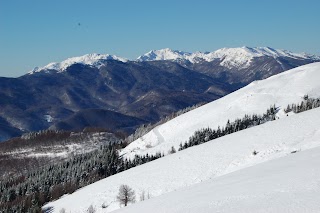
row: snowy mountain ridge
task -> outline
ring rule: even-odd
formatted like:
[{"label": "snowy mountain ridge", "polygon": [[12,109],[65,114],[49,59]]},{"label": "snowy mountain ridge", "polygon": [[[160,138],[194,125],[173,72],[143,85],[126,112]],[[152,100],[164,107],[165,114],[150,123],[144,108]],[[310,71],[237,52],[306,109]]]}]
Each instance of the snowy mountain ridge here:
[{"label": "snowy mountain ridge", "polygon": [[167,48],[159,50],[153,50],[143,55],[138,57],[137,61],[146,61],[169,60],[177,61],[180,60],[186,60],[192,63],[197,63],[203,61],[211,62],[217,59],[221,61],[220,65],[228,68],[237,67],[248,67],[251,61],[254,57],[258,57],[267,56],[275,58],[282,57],[296,58],[303,59],[312,59],[316,60],[320,59],[319,56],[312,55],[304,53],[295,53],[285,50],[279,50],[268,47],[257,47],[253,48],[244,46],[239,48],[225,48],[219,49],[213,52],[200,52],[190,53],[181,51],[173,50]]},{"label": "snowy mountain ridge", "polygon": [[156,127],[148,133],[130,144],[122,150],[122,153],[131,159],[135,155],[154,154],[158,152],[166,153],[173,146],[178,149],[180,143],[184,143],[196,131],[200,129],[209,127],[215,129],[220,125],[220,127],[226,124],[228,120],[233,121],[238,118],[242,118],[247,114],[263,114],[271,105],[275,105],[279,110],[278,117],[284,116],[283,110],[289,104],[300,103],[304,95],[309,95],[309,97],[318,98],[320,95],[320,62],[310,64],[298,67],[260,81],[253,82],[247,86],[221,98],[175,118],[163,124]]},{"label": "snowy mountain ridge", "polygon": [[58,72],[61,72],[65,70],[70,66],[74,64],[79,64],[90,65],[98,67],[102,65],[105,60],[117,60],[122,62],[126,62],[129,60],[113,55],[92,53],[94,54],[87,54],[82,56],[69,58],[61,62],[53,62],[43,67],[37,67],[28,73],[31,74],[44,70],[58,70]]},{"label": "snowy mountain ridge", "polygon": [[158,50],[153,50],[145,54],[140,56],[135,60],[130,60],[113,55],[92,53],[94,54],[87,54],[82,56],[69,58],[61,62],[54,62],[42,67],[36,67],[28,73],[33,74],[45,70],[56,70],[60,72],[64,71],[70,66],[77,63],[99,67],[107,60],[115,60],[123,62],[134,61],[140,62],[145,61],[160,61],[164,60],[179,61],[187,61],[191,63],[199,63],[204,61],[209,62],[216,60],[220,60],[220,65],[229,68],[245,68],[249,66],[252,59],[256,57],[261,57],[266,56],[275,58],[282,57],[287,57],[297,59],[301,59],[320,60],[320,56],[303,53],[294,53],[290,51],[274,49],[269,47],[257,47],[253,48],[244,46],[239,48],[222,48],[212,52],[197,52],[191,53],[167,48]]}]

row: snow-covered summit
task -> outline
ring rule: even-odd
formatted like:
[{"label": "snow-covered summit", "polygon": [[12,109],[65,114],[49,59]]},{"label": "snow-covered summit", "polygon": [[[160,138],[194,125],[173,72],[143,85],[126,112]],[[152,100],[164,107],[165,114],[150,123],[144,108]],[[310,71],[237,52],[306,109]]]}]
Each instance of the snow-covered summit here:
[{"label": "snow-covered summit", "polygon": [[28,73],[31,74],[45,70],[58,70],[56,71],[61,72],[63,71],[70,66],[74,64],[80,64],[96,66],[98,67],[102,65],[103,61],[108,60],[117,60],[122,62],[126,62],[129,60],[113,55],[92,53],[94,54],[87,54],[82,56],[69,58],[61,62],[56,62],[50,63],[47,65],[43,67],[37,67]]},{"label": "snow-covered summit", "polygon": [[191,56],[191,53],[175,50],[172,50],[168,48],[164,48],[166,49],[154,50],[150,51],[147,53],[137,58],[137,61],[149,61],[166,60],[175,60],[189,58],[187,57]]},{"label": "snow-covered summit", "polygon": [[235,67],[247,67],[250,63],[253,58],[267,56],[275,58],[282,57],[286,57],[298,59],[305,59],[320,60],[320,56],[311,55],[304,53],[295,53],[285,50],[274,49],[269,47],[257,47],[253,48],[244,46],[245,47],[233,48],[222,48],[212,52],[199,52],[191,53],[182,51],[174,50],[169,49],[169,48],[157,50],[153,50],[143,55],[138,57],[137,61],[148,61],[167,60],[171,60],[175,61],[180,60],[186,60],[192,63],[197,63],[203,61],[211,62],[217,59],[220,60],[220,65],[230,68]]}]

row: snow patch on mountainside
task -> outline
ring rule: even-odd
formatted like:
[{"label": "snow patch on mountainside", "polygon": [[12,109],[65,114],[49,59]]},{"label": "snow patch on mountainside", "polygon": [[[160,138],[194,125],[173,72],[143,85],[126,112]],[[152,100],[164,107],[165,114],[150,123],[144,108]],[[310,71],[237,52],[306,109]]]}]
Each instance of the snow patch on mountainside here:
[{"label": "snow patch on mountainside", "polygon": [[[259,194],[263,197],[271,198],[272,193],[267,196],[270,191],[276,188],[285,192],[284,197],[291,197],[300,192],[307,192],[302,190],[306,185],[309,191],[316,190],[319,194],[319,177],[306,179],[301,176],[304,172],[304,166],[313,165],[312,170],[305,174],[319,174],[318,170],[319,154],[315,162],[303,161],[301,166],[294,173],[279,184],[276,180],[272,188],[268,187],[271,182],[264,183],[260,177],[264,176],[272,178],[282,173],[286,167],[272,170],[273,166],[279,163],[275,163],[271,166],[265,166],[261,163],[275,159],[281,163],[281,157],[290,156],[294,158],[297,153],[320,146],[320,108],[317,108],[254,127],[225,136],[198,146],[193,147],[125,171],[109,177],[83,188],[70,195],[66,195],[59,200],[49,203],[44,207],[54,207],[53,212],[58,212],[63,208],[68,212],[85,212],[91,204],[99,212],[109,212],[119,208],[119,204],[116,199],[120,185],[127,184],[136,191],[137,201],[143,191],[153,197],[164,195],[158,198],[167,196],[163,194],[188,187],[211,179],[211,182],[222,181],[221,189],[230,184],[240,184],[235,190],[244,184],[240,194],[236,190],[232,192],[232,187],[221,196],[223,203],[229,200],[235,203],[236,197],[248,189],[254,190],[259,188],[266,193]],[[246,170],[230,179],[224,175],[259,164],[258,170],[252,170],[249,177],[240,174],[246,174]],[[212,190],[212,197],[215,193],[213,202],[219,202],[220,191]],[[179,197],[175,197],[172,201],[176,201],[177,206],[184,205],[185,210],[190,206],[185,203],[179,203]],[[290,181],[297,176],[301,180],[299,186]],[[291,168],[300,163],[301,158],[292,160]],[[261,180],[259,187],[254,184],[250,186],[250,180]],[[312,201],[317,200],[316,197],[310,197],[306,194],[301,194],[301,196]],[[197,212],[193,205],[189,212]],[[297,203],[297,206],[304,207],[304,203]],[[159,212],[171,212],[170,208],[164,211]],[[200,192],[207,193],[202,187]],[[108,207],[102,208],[103,203]],[[212,203],[206,200],[207,205]],[[249,212],[255,211],[254,207]],[[305,156],[313,156],[312,153]],[[213,187],[219,187],[218,183]],[[256,155],[252,154],[255,149]],[[257,171],[264,171],[263,174]],[[258,192],[252,194],[258,195]],[[290,186],[290,190],[286,187]]]},{"label": "snow patch on mountainside", "polygon": [[233,121],[238,118],[242,118],[247,114],[262,114],[273,104],[281,110],[285,109],[288,104],[296,103],[300,103],[304,95],[309,95],[309,97],[318,98],[320,95],[320,62],[302,66],[282,73],[264,80],[254,82],[245,87],[234,92],[226,96],[182,115],[175,118],[157,127],[142,137],[133,142],[123,149],[121,154],[131,158],[135,155],[155,154],[157,152],[167,153],[173,145],[177,150],[180,143],[184,143],[195,131],[203,128],[210,127],[215,129],[219,126],[225,125],[229,119]]},{"label": "snow patch on mountainside", "polygon": [[58,70],[56,71],[61,72],[63,71],[70,66],[74,64],[80,64],[96,66],[98,67],[102,65],[102,63],[106,60],[117,60],[122,62],[126,62],[129,60],[114,55],[104,54],[98,54],[94,53],[92,54],[87,54],[79,57],[75,57],[69,58],[61,62],[54,62],[47,65],[43,67],[37,67],[32,70],[32,71],[28,73],[31,74],[45,70]]},{"label": "snow patch on mountainside", "polygon": [[52,123],[54,120],[54,118],[50,115],[44,115],[45,120],[49,123]]},{"label": "snow patch on mountainside", "polygon": [[[64,159],[73,155],[81,154],[90,152],[96,150],[101,146],[110,143],[111,134],[106,132],[101,132],[99,133],[94,133],[86,135],[82,135],[82,142],[78,138],[74,140],[71,136],[67,142],[63,142],[63,145],[59,144],[59,142],[52,142],[52,144],[38,145],[31,148],[25,148],[17,147],[7,152],[3,150],[2,155],[10,157],[20,159],[24,158],[25,159],[35,157],[39,158],[44,157],[59,158]],[[26,134],[21,137],[26,140],[31,138],[30,134]],[[76,136],[80,136],[80,133],[71,133],[71,135]]]}]

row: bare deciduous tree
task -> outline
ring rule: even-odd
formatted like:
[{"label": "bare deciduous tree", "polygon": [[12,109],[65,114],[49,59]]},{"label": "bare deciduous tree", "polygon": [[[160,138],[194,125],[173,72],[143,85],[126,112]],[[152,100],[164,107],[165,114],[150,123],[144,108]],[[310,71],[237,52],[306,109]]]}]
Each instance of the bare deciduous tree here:
[{"label": "bare deciduous tree", "polygon": [[120,206],[122,203],[125,207],[130,202],[135,202],[135,194],[134,190],[127,185],[121,185],[119,189],[119,193],[118,194],[117,199],[120,203]]},{"label": "bare deciduous tree", "polygon": [[143,190],[140,195],[140,201],[144,201],[145,199],[145,191]]}]

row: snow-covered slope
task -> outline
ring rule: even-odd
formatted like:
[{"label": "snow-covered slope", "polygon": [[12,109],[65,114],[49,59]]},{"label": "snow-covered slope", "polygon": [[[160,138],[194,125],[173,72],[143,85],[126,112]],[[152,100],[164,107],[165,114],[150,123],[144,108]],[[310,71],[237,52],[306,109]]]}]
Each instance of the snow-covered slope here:
[{"label": "snow-covered slope", "polygon": [[175,213],[179,212],[183,213],[190,212],[204,213],[211,212],[276,212],[319,212],[320,206],[320,171],[319,167],[320,157],[320,147],[312,149],[245,169],[180,190],[143,202],[122,209],[115,212],[124,213],[135,213],[146,212],[161,213],[166,212]]},{"label": "snow-covered slope", "polygon": [[124,62],[128,61],[129,60],[114,55],[104,54],[98,54],[95,53],[91,54],[87,54],[82,56],[69,58],[61,62],[54,62],[47,65],[43,67],[37,67],[30,71],[29,74],[33,74],[33,73],[45,70],[56,70],[60,72],[64,71],[65,69],[74,64],[79,64],[90,65],[99,67],[102,63],[103,61],[108,60],[116,60]]},{"label": "snow-covered slope", "polygon": [[247,86],[224,97],[191,111],[155,128],[144,136],[131,143],[121,152],[130,158],[136,154],[143,155],[147,153],[151,153],[162,152],[167,153],[169,149],[173,146],[178,149],[180,143],[183,143],[197,130],[208,127],[215,128],[226,124],[227,120],[233,121],[237,118],[241,118],[246,114],[251,114],[255,113],[260,114],[265,112],[273,103],[280,108],[280,112],[289,104],[301,102],[303,96],[307,94],[311,97],[319,98],[320,94],[320,63],[312,63],[314,64],[305,65],[285,72],[261,81],[256,81]]},{"label": "snow-covered slope", "polygon": [[291,52],[286,50],[279,50],[268,47],[258,47],[254,48],[246,47],[242,47],[240,48],[225,48],[219,49],[213,52],[199,52],[191,53],[169,49],[169,48],[158,50],[153,50],[143,55],[138,57],[137,61],[144,61],[167,60],[172,60],[176,61],[181,60],[186,60],[192,63],[196,63],[201,61],[205,61],[210,62],[217,59],[220,61],[220,65],[229,68],[245,68],[249,66],[253,58],[258,57],[267,56],[275,58],[282,57],[286,57],[298,59],[308,59],[319,60],[320,58],[319,56],[311,55],[303,53],[300,54]]},{"label": "snow-covered slope", "polygon": [[[222,137],[207,143],[187,149],[117,174],[90,185],[45,206],[54,208],[54,212],[58,212],[63,208],[68,212],[83,212],[92,204],[98,212],[109,212],[119,208],[119,203],[115,202],[120,184],[127,184],[135,190],[138,199],[142,191],[154,197],[205,181],[210,180],[208,187],[211,187],[212,182],[220,181],[214,187],[221,190],[221,204],[228,204],[227,201],[250,201],[249,197],[241,197],[238,191],[232,192],[232,187],[223,191],[225,184],[234,183],[237,190],[251,181],[245,178],[250,177],[254,187],[259,183],[260,188],[252,189],[257,195],[256,199],[272,199],[272,191],[268,191],[268,187],[277,175],[271,172],[279,172],[280,166],[272,170],[273,164],[270,166],[261,164],[261,168],[250,170],[248,176],[243,175],[247,172],[240,173],[239,178],[228,176],[223,180],[223,175],[251,166],[274,159],[290,155],[295,156],[292,152],[300,152],[320,146],[320,108],[287,117]],[[317,198],[310,195],[319,195],[319,175],[318,164],[314,168],[310,168],[311,176],[300,176],[294,181],[288,191],[288,185],[279,185],[282,181],[274,183],[280,190],[284,190],[283,196],[290,196],[285,201],[299,193],[311,202]],[[299,164],[306,169],[308,165],[314,165],[315,160],[319,161],[319,157],[306,162],[297,157],[294,164],[282,164],[294,166]],[[211,191],[214,200],[210,204],[219,206],[219,191]],[[264,179],[258,179],[264,176],[258,172],[265,169],[265,173],[270,173],[270,179],[266,179],[266,185],[264,186]],[[200,201],[199,204],[192,203],[190,212],[194,212],[195,206],[206,205]],[[166,196],[155,200],[157,206]],[[295,206],[305,207],[303,201]],[[162,212],[171,212],[170,206]],[[259,153],[256,155],[251,154],[255,149]],[[305,177],[310,177],[309,182],[305,182]],[[298,172],[291,169],[288,174]],[[301,185],[293,185],[299,180]],[[174,201],[179,202],[179,198],[175,197]],[[301,170],[302,174],[310,170]],[[307,194],[313,190],[316,194]],[[148,207],[154,203],[150,200]],[[266,189],[263,194],[257,193]],[[287,183],[290,183],[290,179],[286,179]],[[172,201],[167,205],[174,205]],[[188,204],[186,204],[183,208],[188,208]],[[204,188],[200,185],[199,191]],[[252,176],[250,174],[256,175],[256,179]],[[216,179],[219,175],[222,179]],[[209,191],[203,191],[204,195]],[[108,207],[102,208],[103,204]],[[283,163],[273,163],[277,165]],[[244,188],[240,192],[248,189]],[[312,210],[312,206],[308,207]]]}]

